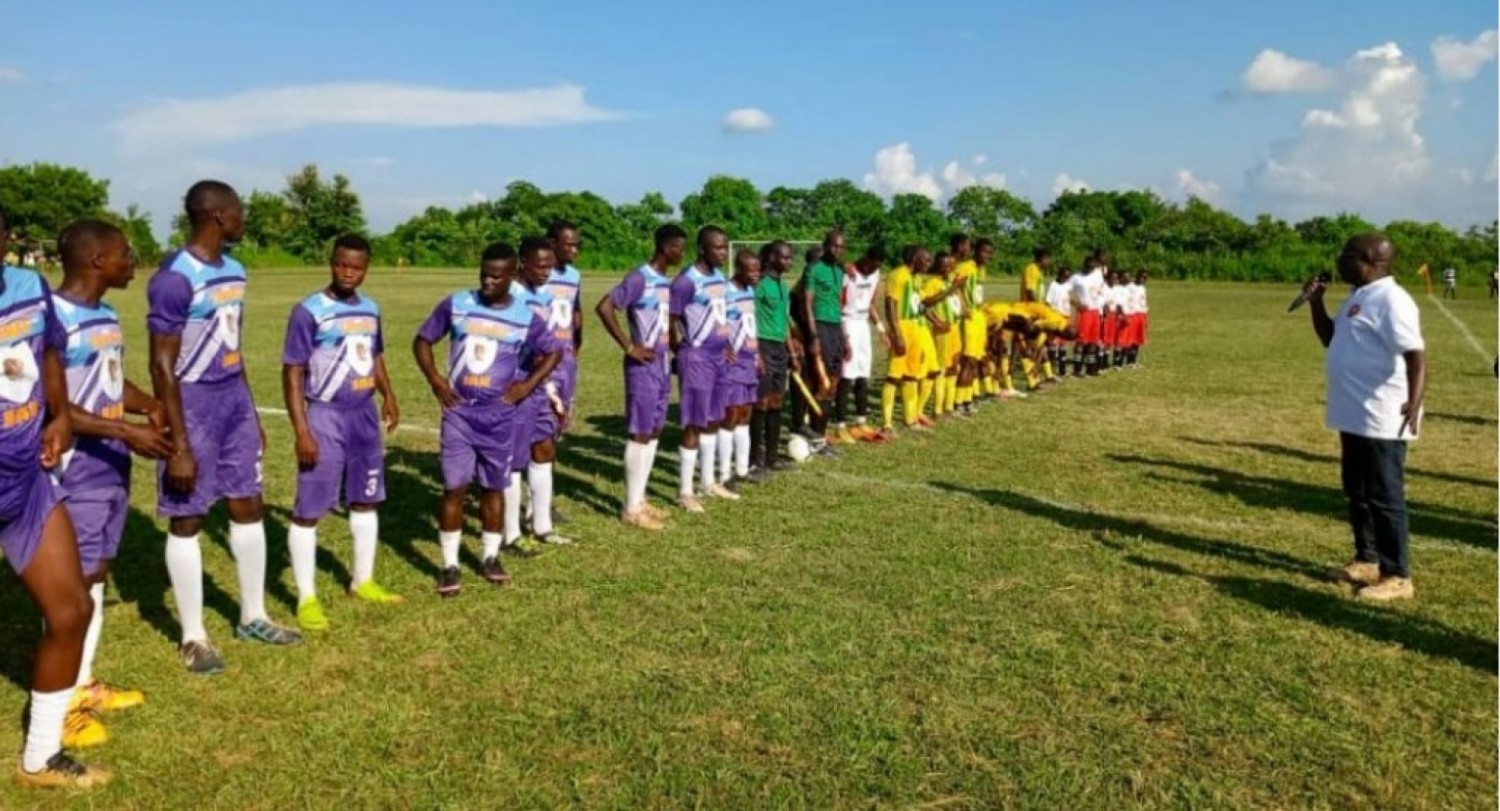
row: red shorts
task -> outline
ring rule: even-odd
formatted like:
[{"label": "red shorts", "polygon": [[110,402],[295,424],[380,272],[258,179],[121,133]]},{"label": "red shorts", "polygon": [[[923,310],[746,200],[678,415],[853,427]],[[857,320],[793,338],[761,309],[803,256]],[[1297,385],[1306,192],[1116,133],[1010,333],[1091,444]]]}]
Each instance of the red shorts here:
[{"label": "red shorts", "polygon": [[1081,344],[1096,344],[1100,343],[1102,328],[1102,313],[1098,310],[1083,310],[1079,313],[1077,329],[1078,335],[1076,341]]},{"label": "red shorts", "polygon": [[1121,331],[1121,319],[1117,313],[1111,312],[1103,316],[1102,323],[1103,345],[1110,347],[1115,347],[1119,345],[1119,340]]},{"label": "red shorts", "polygon": [[1149,313],[1139,314],[1140,322],[1138,337],[1138,345],[1142,345],[1146,342],[1149,324]]},{"label": "red shorts", "polygon": [[1140,313],[1128,315],[1129,333],[1128,346],[1133,348],[1138,347],[1144,343],[1145,321],[1145,314]]}]

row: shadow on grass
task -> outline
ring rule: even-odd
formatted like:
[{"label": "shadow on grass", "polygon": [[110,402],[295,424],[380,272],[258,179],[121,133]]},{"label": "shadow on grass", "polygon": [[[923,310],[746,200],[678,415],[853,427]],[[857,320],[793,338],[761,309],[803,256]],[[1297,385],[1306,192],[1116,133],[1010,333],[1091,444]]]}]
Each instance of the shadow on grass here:
[{"label": "shadow on grass", "polygon": [[[1255,442],[1223,441],[1184,436],[1178,438],[1186,442],[1206,447],[1244,449],[1284,458],[1290,458],[1309,463],[1339,466],[1341,460],[1336,456],[1316,453],[1297,448],[1269,443]],[[1447,482],[1478,487],[1488,490],[1494,490],[1497,486],[1497,481],[1493,480],[1423,470],[1419,468],[1407,467],[1407,474]]]},{"label": "shadow on grass", "polygon": [[[174,611],[167,604],[170,582],[165,563],[165,522],[160,524],[146,513],[131,506],[128,513],[119,551],[111,570],[111,579],[122,603],[134,605],[139,615],[174,646],[180,641],[181,628]],[[222,588],[206,570],[203,579],[204,609],[215,612],[231,625],[239,623],[239,607],[234,595]],[[228,517],[221,505],[211,511],[205,522],[205,535],[217,532],[223,538]],[[277,545],[268,537],[268,570],[271,566],[269,554]]]},{"label": "shadow on grass", "polygon": [[[1214,493],[1232,497],[1250,507],[1272,510],[1292,510],[1337,518],[1347,514],[1347,501],[1340,489],[1296,481],[1245,474],[1237,471],[1200,464],[1126,454],[1110,454],[1109,458],[1115,462],[1188,474],[1190,478],[1154,475],[1158,481],[1197,486]],[[1489,518],[1420,502],[1407,501],[1412,532],[1443,538],[1474,547],[1493,551],[1496,547],[1496,523]]]},{"label": "shadow on grass", "polygon": [[1448,659],[1475,670],[1495,674],[1500,647],[1493,641],[1462,633],[1427,619],[1325,591],[1306,589],[1279,580],[1203,575],[1169,562],[1128,554],[1123,559],[1134,565],[1161,573],[1201,580],[1229,596],[1276,613],[1359,634],[1377,642],[1397,644],[1409,650],[1431,657]]},{"label": "shadow on grass", "polygon": [[1493,427],[1497,425],[1497,419],[1475,415],[1454,414],[1441,412],[1429,412],[1424,412],[1423,418],[1427,420],[1434,420],[1453,422],[1480,427]]}]

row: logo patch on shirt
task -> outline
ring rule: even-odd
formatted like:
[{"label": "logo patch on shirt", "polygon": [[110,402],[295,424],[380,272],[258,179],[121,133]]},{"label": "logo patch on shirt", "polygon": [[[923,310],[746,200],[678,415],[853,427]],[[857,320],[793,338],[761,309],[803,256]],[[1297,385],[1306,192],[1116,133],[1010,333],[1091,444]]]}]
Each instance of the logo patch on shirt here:
[{"label": "logo patch on shirt", "polygon": [[1360,313],[1362,309],[1359,304],[1352,305],[1347,314],[1347,317],[1352,318],[1356,317]]}]

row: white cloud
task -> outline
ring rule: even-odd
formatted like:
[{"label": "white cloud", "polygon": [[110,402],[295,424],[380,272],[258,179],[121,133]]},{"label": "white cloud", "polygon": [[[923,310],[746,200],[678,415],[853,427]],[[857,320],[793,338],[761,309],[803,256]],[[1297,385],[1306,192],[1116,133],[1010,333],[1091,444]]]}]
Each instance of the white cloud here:
[{"label": "white cloud", "polygon": [[1091,187],[1088,183],[1065,173],[1059,173],[1054,179],[1052,187],[1052,192],[1055,197],[1060,196],[1068,192],[1075,192],[1088,191]]},{"label": "white cloud", "polygon": [[1313,62],[1295,58],[1275,49],[1266,48],[1260,52],[1242,74],[1241,81],[1245,89],[1251,92],[1268,94],[1281,93],[1311,92],[1329,89],[1335,85],[1337,77],[1335,72]]},{"label": "white cloud", "polygon": [[875,171],[864,175],[863,181],[866,188],[886,197],[904,193],[914,193],[923,195],[935,201],[942,197],[942,187],[930,172],[918,173],[916,158],[908,142],[903,142],[880,149],[874,156]]},{"label": "white cloud", "polygon": [[585,98],[583,88],[569,85],[508,91],[467,91],[428,86],[365,82],[345,82],[281,87],[251,90],[220,97],[165,101],[134,110],[111,124],[127,154],[236,141],[259,136],[296,131],[315,126],[346,125],[377,125],[428,128],[475,126],[510,127],[546,127],[617,119],[620,114],[593,107]]},{"label": "white cloud", "polygon": [[1176,187],[1185,197],[1195,197],[1210,203],[1217,202],[1222,191],[1222,187],[1216,182],[1206,179],[1197,177],[1191,170],[1185,168],[1178,170],[1175,174]]},{"label": "white cloud", "polygon": [[1457,81],[1472,79],[1484,64],[1497,60],[1497,31],[1492,29],[1481,33],[1473,41],[1465,42],[1445,36],[1437,38],[1430,45],[1436,69],[1440,76],[1446,80]]},{"label": "white cloud", "polygon": [[733,134],[745,134],[765,132],[771,130],[774,126],[774,122],[770,115],[760,108],[754,107],[732,109],[722,120],[723,131]]},{"label": "white cloud", "polygon": [[0,84],[14,83],[18,83],[24,80],[25,74],[20,70],[16,68],[7,66],[0,66]]},{"label": "white cloud", "polygon": [[1006,181],[1005,175],[997,172],[990,172],[980,175],[976,171],[987,162],[987,156],[979,155],[971,160],[971,167],[967,167],[956,161],[951,161],[943,168],[941,176],[949,192],[955,192],[963,188],[976,185],[999,189],[1004,188]]}]

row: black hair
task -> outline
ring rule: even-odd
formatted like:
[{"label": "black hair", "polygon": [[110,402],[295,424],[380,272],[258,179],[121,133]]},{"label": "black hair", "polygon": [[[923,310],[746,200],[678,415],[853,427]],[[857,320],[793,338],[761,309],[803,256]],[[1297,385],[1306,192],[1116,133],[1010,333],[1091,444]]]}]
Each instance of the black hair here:
[{"label": "black hair", "polygon": [[336,255],[339,250],[348,250],[362,253],[369,257],[371,250],[371,245],[366,238],[358,234],[347,233],[339,236],[334,242],[331,251],[331,257]]},{"label": "black hair", "polygon": [[748,260],[754,259],[758,261],[758,258],[755,252],[747,248],[742,248],[735,252],[734,261],[735,268],[738,269],[742,263]]},{"label": "black hair", "polygon": [[1033,252],[1033,257],[1034,261],[1039,263],[1048,258],[1051,258],[1052,255],[1049,249],[1045,248],[1036,248]]},{"label": "black hair", "polygon": [[709,237],[715,234],[727,236],[726,232],[721,228],[715,225],[705,225],[699,229],[696,235],[695,243],[699,250],[705,249]]},{"label": "black hair", "polygon": [[232,199],[237,199],[237,194],[231,186],[223,182],[215,180],[200,180],[190,187],[184,198],[184,208],[191,225],[196,226],[203,223],[222,206]]},{"label": "black hair", "polygon": [[967,233],[959,232],[949,236],[949,247],[951,252],[957,253],[959,246],[970,241],[970,237]]},{"label": "black hair", "polygon": [[940,251],[933,255],[932,267],[940,269],[943,261],[952,255],[947,251]]},{"label": "black hair", "polygon": [[783,240],[774,240],[763,245],[760,249],[758,258],[764,266],[768,264],[772,256],[782,247],[789,245]]},{"label": "black hair", "polygon": [[558,219],[551,222],[546,231],[546,237],[549,239],[558,239],[564,231],[570,230],[577,231],[577,226],[573,223],[565,219]]},{"label": "black hair", "polygon": [[515,259],[517,255],[516,249],[510,243],[504,242],[494,242],[487,246],[481,254],[481,263],[486,263],[494,261],[503,261]]},{"label": "black hair", "polygon": [[814,246],[807,249],[804,256],[805,264],[810,265],[818,263],[822,259],[823,251],[823,246]]},{"label": "black hair", "polygon": [[922,250],[922,246],[917,244],[911,244],[904,247],[901,254],[903,264],[910,266],[914,261],[918,253]]},{"label": "black hair", "polygon": [[657,252],[663,251],[667,243],[675,239],[687,239],[687,233],[681,226],[675,223],[667,223],[658,227],[654,233],[654,247]]},{"label": "black hair", "polygon": [[115,237],[124,238],[123,232],[114,224],[96,219],[82,219],[73,222],[64,228],[57,238],[57,251],[65,267],[85,258],[85,252],[96,248],[101,243]]},{"label": "black hair", "polygon": [[519,250],[520,256],[524,259],[530,257],[543,250],[550,251],[554,250],[553,244],[549,238],[541,236],[529,236],[522,239]]},{"label": "black hair", "polygon": [[834,239],[844,235],[843,229],[835,228],[826,232],[822,241],[821,248],[826,251],[829,249]]},{"label": "black hair", "polygon": [[980,249],[989,248],[993,249],[994,243],[990,238],[981,238],[974,242],[974,251],[977,253]]},{"label": "black hair", "polygon": [[863,255],[865,259],[870,259],[878,264],[884,262],[886,258],[885,251],[883,247],[877,244],[873,244],[867,248]]}]

